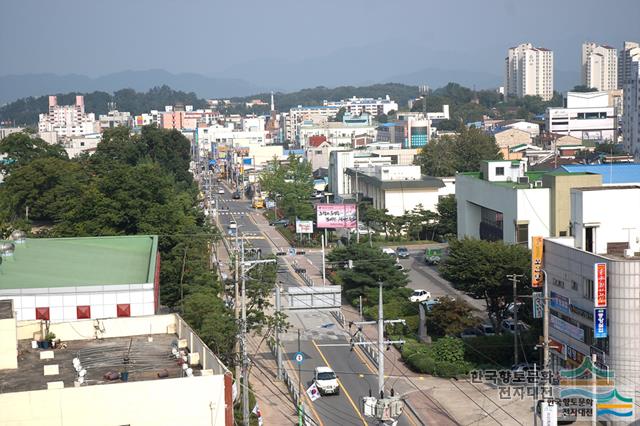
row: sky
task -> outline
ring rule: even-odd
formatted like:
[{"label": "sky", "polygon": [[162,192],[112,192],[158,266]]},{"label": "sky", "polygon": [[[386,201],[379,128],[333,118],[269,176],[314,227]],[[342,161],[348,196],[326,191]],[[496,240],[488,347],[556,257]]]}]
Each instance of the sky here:
[{"label": "sky", "polygon": [[289,68],[299,70],[331,67],[337,78],[371,80],[413,72],[423,68],[462,69],[502,75],[507,47],[526,42],[553,49],[557,70],[578,71],[581,43],[588,40],[620,47],[624,40],[640,40],[640,0],[446,0],[321,0],[222,1],[216,0],[12,0],[1,2],[0,18],[0,75],[35,73],[80,74],[94,77],[125,70],[163,69],[174,73],[193,72],[210,76],[237,77],[262,83]]}]

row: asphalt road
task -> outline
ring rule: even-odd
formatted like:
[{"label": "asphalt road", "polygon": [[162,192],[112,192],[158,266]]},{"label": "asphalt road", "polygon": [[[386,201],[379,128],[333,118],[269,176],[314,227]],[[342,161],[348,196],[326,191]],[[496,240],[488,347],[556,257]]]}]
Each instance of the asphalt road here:
[{"label": "asphalt road", "polygon": [[[293,357],[298,350],[297,330],[301,330],[300,349],[306,358],[300,369],[302,380],[302,386],[306,389],[312,384],[314,368],[318,366],[329,366],[337,373],[341,386],[340,395],[325,395],[311,404],[312,417],[319,419],[321,425],[373,425],[378,423],[362,416],[362,397],[368,396],[370,391],[375,397],[377,390],[377,371],[373,369],[365,362],[364,356],[359,350],[351,351],[348,334],[339,327],[331,314],[315,310],[291,312],[288,317],[292,327],[283,337],[283,343],[286,353],[284,357],[290,369],[297,371],[297,365]],[[230,220],[235,220],[240,234],[246,236],[245,243],[261,250],[263,254],[273,253],[270,242],[249,217],[248,213],[254,211],[249,200],[232,200],[229,188],[222,184],[226,194],[217,194],[218,186],[214,184],[214,196],[218,198],[219,220],[222,229],[226,234]],[[290,273],[288,269],[280,267],[277,279],[286,287],[302,285],[298,278]],[[408,414],[403,414],[398,421],[399,426],[416,425],[415,420],[408,420]],[[228,238],[231,245],[235,245],[235,238]]]}]

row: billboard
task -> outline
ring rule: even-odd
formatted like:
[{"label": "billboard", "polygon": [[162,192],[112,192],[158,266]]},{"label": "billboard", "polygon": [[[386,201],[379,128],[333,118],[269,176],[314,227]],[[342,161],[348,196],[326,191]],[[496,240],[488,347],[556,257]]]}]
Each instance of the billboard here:
[{"label": "billboard", "polygon": [[317,228],[356,228],[356,204],[317,204]]},{"label": "billboard", "polygon": [[542,269],[543,253],[543,237],[538,236],[534,236],[532,239],[532,251],[531,249],[532,256],[531,263],[532,267],[531,278],[533,288],[539,288],[543,286],[544,280]]},{"label": "billboard", "polygon": [[296,220],[296,233],[308,234],[312,234],[313,232],[313,221],[306,221]]},{"label": "billboard", "polygon": [[598,339],[607,337],[607,308],[594,308],[594,338]]},{"label": "billboard", "polygon": [[598,308],[607,307],[607,267],[606,263],[595,263],[594,266],[594,306]]}]

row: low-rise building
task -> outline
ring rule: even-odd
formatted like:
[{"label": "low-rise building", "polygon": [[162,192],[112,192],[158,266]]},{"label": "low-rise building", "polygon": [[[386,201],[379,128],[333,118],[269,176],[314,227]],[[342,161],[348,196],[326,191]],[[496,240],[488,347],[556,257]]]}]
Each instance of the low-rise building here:
[{"label": "low-rise building", "polygon": [[610,100],[608,92],[568,92],[565,108],[548,108],[546,112],[546,130],[552,133],[564,135],[570,135],[583,140],[591,140],[601,142],[615,142],[617,138],[617,116],[614,106],[609,104]]},{"label": "low-rise building", "polygon": [[522,157],[522,155],[512,155],[511,150],[510,149],[517,146],[528,145],[532,142],[531,134],[526,131],[515,128],[509,128],[493,134],[504,159],[510,160],[513,159],[518,159]]},{"label": "low-rise building", "polygon": [[151,315],[157,311],[159,302],[159,277],[160,259],[157,249],[157,236],[121,236],[115,237],[63,238],[41,238],[24,240],[18,237],[6,242],[0,266],[0,299],[12,299],[18,320],[37,320],[54,322],[69,321],[80,319],[94,319]]},{"label": "low-rise building", "polygon": [[357,167],[347,168],[344,174],[350,177],[349,181],[352,186],[350,193],[358,193],[361,200],[369,200],[374,208],[387,210],[391,216],[401,216],[420,206],[426,210],[435,211],[440,197],[455,193],[455,178],[438,178],[421,175],[420,166],[408,165],[379,165],[365,168]]},{"label": "low-rise building", "polygon": [[0,127],[0,140],[13,133],[17,133],[22,131],[25,129],[21,127]]},{"label": "low-rise building", "polygon": [[[90,319],[53,323],[17,320],[11,300],[0,300],[0,411],[3,424],[31,426],[46,424],[85,425],[183,424],[201,425],[206,424],[233,425],[233,377],[226,367],[179,315],[175,314],[129,318]],[[42,340],[47,333],[55,333],[56,350],[40,349],[31,344]]]},{"label": "low-rise building", "polygon": [[115,110],[110,110],[107,114],[103,114],[99,115],[99,121],[101,132],[107,129],[121,126],[126,127],[132,127],[132,118],[130,112],[123,112],[113,109]]}]

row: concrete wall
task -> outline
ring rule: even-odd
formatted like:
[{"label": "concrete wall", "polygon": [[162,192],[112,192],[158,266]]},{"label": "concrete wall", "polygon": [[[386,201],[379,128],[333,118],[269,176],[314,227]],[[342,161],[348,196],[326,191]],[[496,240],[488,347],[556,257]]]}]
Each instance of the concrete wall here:
[{"label": "concrete wall", "polygon": [[564,232],[566,236],[570,235],[571,207],[570,189],[578,187],[601,186],[602,182],[602,176],[597,174],[561,174],[555,175],[546,173],[543,177],[543,185],[550,189],[550,236],[560,236],[560,232]]},{"label": "concrete wall", "polygon": [[0,320],[0,370],[5,369],[17,369],[17,357],[18,353],[17,348],[17,330],[15,318],[9,318]]},{"label": "concrete wall", "polygon": [[172,424],[197,425],[225,425],[224,376],[220,375],[191,377],[89,386],[80,387],[0,394],[1,425],[14,426],[49,425],[53,426],[92,425],[98,426],[129,425],[168,425]]}]

